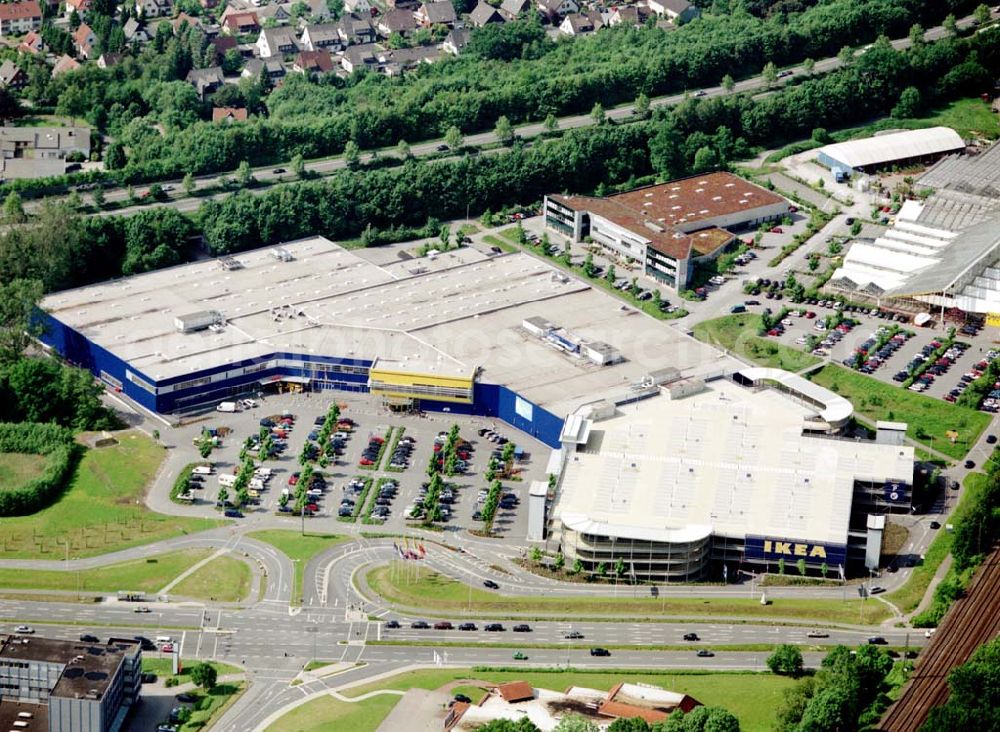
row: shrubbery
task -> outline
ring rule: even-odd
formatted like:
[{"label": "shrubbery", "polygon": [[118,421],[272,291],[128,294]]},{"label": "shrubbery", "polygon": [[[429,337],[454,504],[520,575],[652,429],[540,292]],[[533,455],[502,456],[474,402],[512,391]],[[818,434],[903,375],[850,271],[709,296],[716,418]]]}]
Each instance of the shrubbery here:
[{"label": "shrubbery", "polygon": [[65,486],[74,463],[77,451],[71,430],[52,424],[19,423],[0,423],[0,452],[34,454],[46,456],[46,463],[40,475],[20,486],[0,491],[0,516],[12,516],[30,514],[43,508],[51,502]]}]

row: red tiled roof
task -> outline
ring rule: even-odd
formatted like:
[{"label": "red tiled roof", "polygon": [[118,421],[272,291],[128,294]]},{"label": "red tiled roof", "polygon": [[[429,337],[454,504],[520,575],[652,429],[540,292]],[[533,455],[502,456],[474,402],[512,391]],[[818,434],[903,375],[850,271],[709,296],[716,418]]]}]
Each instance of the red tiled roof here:
[{"label": "red tiled roof", "polygon": [[40,6],[37,0],[25,0],[22,2],[17,2],[0,4],[0,20],[5,21],[21,20],[29,18],[41,18],[42,14]]},{"label": "red tiled roof", "polygon": [[502,696],[505,701],[509,703],[529,700],[534,698],[534,690],[532,686],[526,682],[522,681],[514,681],[499,685],[495,689]]},{"label": "red tiled roof", "polygon": [[328,52],[324,51],[304,51],[299,53],[295,60],[295,65],[304,70],[312,70],[314,69],[325,72],[333,70],[334,66],[333,60]]},{"label": "red tiled roof", "polygon": [[646,212],[649,217],[669,226],[682,226],[690,231],[690,225],[700,220],[782,203],[784,199],[762,187],[758,186],[730,173],[718,172],[680,179],[661,184],[641,188],[615,195],[609,198],[639,212]]},{"label": "red tiled roof", "polygon": [[598,714],[602,716],[614,718],[619,718],[623,717],[627,718],[640,717],[651,724],[664,720],[669,716],[669,713],[655,709],[612,701],[604,701],[598,709]]},{"label": "red tiled roof", "polygon": [[220,107],[214,107],[212,117],[213,122],[229,119],[236,121],[246,121],[248,114],[246,108]]}]

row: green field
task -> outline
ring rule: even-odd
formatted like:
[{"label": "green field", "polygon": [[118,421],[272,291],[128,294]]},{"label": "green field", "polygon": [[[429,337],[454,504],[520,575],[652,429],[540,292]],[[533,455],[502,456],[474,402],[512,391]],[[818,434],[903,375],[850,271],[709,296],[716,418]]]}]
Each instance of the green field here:
[{"label": "green field", "polygon": [[328,732],[332,730],[341,730],[353,732],[374,732],[396,704],[401,697],[394,695],[381,695],[356,703],[343,702],[328,696],[321,697],[306,703],[281,717],[273,724],[268,727],[268,732]]},{"label": "green field", "polygon": [[312,557],[330,547],[347,540],[349,537],[340,535],[308,534],[304,536],[297,531],[280,529],[249,532],[247,536],[270,544],[290,558],[295,566],[295,573],[292,600],[293,604],[301,603],[302,585],[305,566]]},{"label": "green field", "polygon": [[513,245],[509,242],[490,234],[482,236],[483,241],[491,246],[495,246],[508,253],[513,253],[519,251],[517,247]]},{"label": "green field", "polygon": [[18,569],[0,569],[0,586],[11,589],[65,590],[85,592],[115,592],[125,590],[155,593],[193,565],[211,555],[213,550],[205,548],[178,551],[83,571],[33,570],[29,572]]},{"label": "green field", "polygon": [[[670,690],[688,694],[705,704],[726,707],[739,718],[743,732],[765,732],[774,728],[774,714],[784,690],[799,683],[791,679],[766,673],[634,672],[537,671],[526,669],[517,671],[476,671],[472,669],[449,669],[418,671],[399,675],[385,681],[347,690],[345,696],[356,697],[373,690],[384,689],[406,690],[412,688],[437,689],[456,681],[463,681],[449,693],[466,693],[475,700],[483,693],[474,681],[500,683],[521,679],[537,687],[561,691],[573,685],[605,690],[622,681],[653,684]],[[398,700],[385,694],[352,704],[324,697],[308,703],[284,716],[269,728],[270,732],[299,732],[338,729],[365,732],[375,730]]]},{"label": "green field", "polygon": [[208,562],[172,588],[171,594],[187,597],[226,602],[240,602],[249,596],[252,574],[250,568],[245,562],[226,556],[220,556]]},{"label": "green field", "polygon": [[805,352],[785,346],[757,335],[760,325],[760,315],[747,313],[726,316],[698,323],[692,329],[695,337],[699,340],[724,349],[766,367],[774,367],[796,372],[818,363],[820,359]]},{"label": "green field", "polygon": [[[692,598],[575,597],[570,601],[560,596],[507,596],[472,587],[419,566],[404,567],[401,562],[371,569],[366,577],[369,587],[389,603],[444,613],[467,613],[471,604],[473,612],[481,616],[503,616],[508,613],[535,613],[564,617],[591,617],[612,614],[634,617],[745,617],[749,620],[761,620],[769,617],[798,618],[804,621],[819,619],[832,623],[876,623],[888,617],[889,609],[882,603],[867,603],[859,609],[859,599],[839,600],[780,599],[766,606],[759,604],[759,598],[722,598],[718,599]],[[629,587],[622,587],[621,595],[631,594]]]},{"label": "green field", "polygon": [[17,488],[38,475],[44,467],[46,462],[46,457],[42,455],[19,453],[0,453],[0,491]]},{"label": "green field", "polygon": [[119,446],[86,450],[66,491],[50,506],[30,516],[4,518],[0,541],[0,558],[19,558],[62,559],[68,554],[71,558],[98,555],[183,534],[193,533],[222,525],[221,521],[168,516],[150,512],[142,503],[143,495],[163,459],[165,450],[137,431],[118,434]]},{"label": "green field", "polygon": [[[991,421],[988,414],[909,391],[877,380],[856,372],[831,364],[809,376],[812,381],[835,392],[851,401],[857,413],[871,420],[901,421],[908,424],[907,436],[955,459],[962,459]],[[950,430],[958,431],[959,437],[954,445],[945,434]]]}]

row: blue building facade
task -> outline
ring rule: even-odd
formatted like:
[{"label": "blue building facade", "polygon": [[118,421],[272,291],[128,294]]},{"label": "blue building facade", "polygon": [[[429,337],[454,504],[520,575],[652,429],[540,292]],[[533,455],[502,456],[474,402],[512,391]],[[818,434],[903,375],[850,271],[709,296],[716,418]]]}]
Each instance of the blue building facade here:
[{"label": "blue building facade", "polygon": [[[47,313],[39,312],[39,320],[43,330],[40,340],[70,363],[89,370],[110,389],[126,396],[151,411],[165,414],[185,411],[238,396],[255,394],[269,383],[288,378],[308,379],[313,389],[347,391],[364,393],[368,391],[369,372],[375,360],[278,352],[160,380],[152,379],[109,351]],[[473,403],[467,404],[421,399],[418,407],[425,410],[499,419],[557,449],[564,419],[527,400],[505,386],[478,383],[474,384]]]}]

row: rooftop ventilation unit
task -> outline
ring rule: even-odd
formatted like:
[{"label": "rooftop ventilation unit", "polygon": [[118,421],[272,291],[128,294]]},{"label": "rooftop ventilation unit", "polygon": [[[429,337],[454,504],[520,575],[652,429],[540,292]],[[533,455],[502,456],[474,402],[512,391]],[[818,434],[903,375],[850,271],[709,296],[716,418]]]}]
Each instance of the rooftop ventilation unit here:
[{"label": "rooftop ventilation unit", "polygon": [[228,271],[232,271],[242,269],[243,267],[242,263],[230,256],[220,257],[218,261],[221,267]]},{"label": "rooftop ventilation unit", "polygon": [[283,247],[275,247],[270,250],[271,256],[279,261],[285,262],[289,262],[294,260],[293,254]]}]

